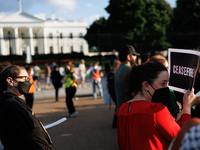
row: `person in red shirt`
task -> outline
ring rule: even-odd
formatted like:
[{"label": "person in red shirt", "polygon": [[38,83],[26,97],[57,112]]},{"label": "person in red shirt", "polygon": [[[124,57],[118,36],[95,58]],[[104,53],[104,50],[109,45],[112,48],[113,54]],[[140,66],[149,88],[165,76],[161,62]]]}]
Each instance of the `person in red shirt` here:
[{"label": "person in red shirt", "polygon": [[117,118],[117,128],[118,144],[119,150],[167,150],[172,139],[176,137],[181,127],[187,120],[191,118],[190,109],[196,97],[194,94],[194,90],[188,91],[184,94],[183,101],[183,113],[180,119],[176,122],[174,117],[170,113],[166,106],[164,105],[170,97],[170,93],[169,89],[167,85],[169,80],[169,75],[167,70],[161,63],[157,62],[148,62],[140,66],[133,67],[127,74],[124,79],[126,83],[128,90],[126,94],[134,98],[125,103],[121,104],[116,114]]}]

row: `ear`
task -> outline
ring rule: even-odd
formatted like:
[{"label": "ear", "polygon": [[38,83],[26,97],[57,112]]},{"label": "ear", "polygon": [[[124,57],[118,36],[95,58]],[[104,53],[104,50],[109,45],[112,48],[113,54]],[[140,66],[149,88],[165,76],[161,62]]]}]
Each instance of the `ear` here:
[{"label": "ear", "polygon": [[9,76],[6,80],[8,84],[8,85],[13,86],[13,79],[10,77]]},{"label": "ear", "polygon": [[129,53],[127,56],[127,60],[128,60],[132,59],[129,57],[131,57]]},{"label": "ear", "polygon": [[145,91],[149,91],[149,83],[146,81],[145,80],[142,84],[142,86]]}]

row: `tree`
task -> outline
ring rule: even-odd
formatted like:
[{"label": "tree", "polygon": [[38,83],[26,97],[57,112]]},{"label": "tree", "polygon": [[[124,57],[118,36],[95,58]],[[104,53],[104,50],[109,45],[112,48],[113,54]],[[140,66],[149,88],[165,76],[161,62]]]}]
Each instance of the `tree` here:
[{"label": "tree", "polygon": [[[129,0],[131,1],[123,0],[110,0],[110,4],[106,9],[110,16],[106,24],[107,32],[121,34],[124,39],[124,41],[133,45],[140,53],[157,50],[167,49],[171,45],[167,42],[166,33],[166,29],[170,23],[172,13],[172,9],[168,3],[164,0]],[[116,42],[114,42],[112,46],[114,47]]]},{"label": "tree", "polygon": [[171,31],[171,39],[173,46],[173,47],[184,48],[191,48],[198,47],[200,42],[200,37],[199,39],[200,34],[200,30],[199,26],[200,22],[200,0],[177,0],[177,6],[174,10],[174,14],[172,18]]},{"label": "tree", "polygon": [[144,32],[141,34],[145,34],[143,37],[142,35],[140,36],[144,39],[141,44],[141,50],[147,50],[151,51],[158,50],[164,50],[171,46],[171,44],[167,42],[166,34],[166,30],[167,28],[170,24],[172,13],[172,9],[168,3],[164,0],[146,0],[146,5],[144,13],[144,17],[146,18],[146,22],[144,28]]},{"label": "tree", "polygon": [[[100,26],[97,26],[96,20],[88,30],[86,37],[90,35],[93,38],[92,33],[96,35],[98,30],[101,30],[101,40],[100,44],[103,51],[110,51],[114,49],[119,50],[123,45],[127,44],[131,44],[136,48],[138,52],[143,53],[151,51],[158,50],[166,49],[171,45],[167,42],[166,33],[166,29],[170,23],[170,19],[172,14],[172,9],[168,3],[164,0],[128,0],[130,1],[124,0],[110,0],[107,8],[105,8],[110,15],[108,19],[103,21],[98,20],[97,22],[101,22]],[[97,45],[97,39],[95,44],[95,42],[92,43]],[[95,30],[93,29],[95,25]]]},{"label": "tree", "polygon": [[90,47],[94,46],[98,47],[99,43],[98,44],[99,40],[99,34],[104,33],[105,26],[106,22],[106,19],[104,17],[100,17],[98,20],[94,21],[92,25],[91,25],[89,29],[87,29],[87,33],[85,37],[85,39],[89,42],[87,43],[91,46]]}]

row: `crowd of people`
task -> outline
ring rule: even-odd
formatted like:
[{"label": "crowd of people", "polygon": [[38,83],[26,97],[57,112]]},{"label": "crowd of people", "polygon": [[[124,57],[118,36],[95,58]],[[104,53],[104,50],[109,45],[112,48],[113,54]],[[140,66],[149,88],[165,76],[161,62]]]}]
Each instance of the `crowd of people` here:
[{"label": "crowd of people", "polygon": [[[112,62],[112,71],[106,63],[106,72],[103,72],[99,62],[91,63],[90,67],[86,68],[84,59],[80,61],[78,74],[74,69],[74,64],[70,62],[64,66],[64,72],[61,73],[57,64],[52,61],[50,65],[46,63],[44,69],[45,89],[49,91],[51,82],[55,90],[55,102],[59,101],[59,89],[63,86],[66,96],[65,100],[68,111],[68,117],[74,117],[79,114],[74,105],[73,99],[76,95],[77,88],[86,88],[85,81],[87,74],[90,74],[91,78],[94,99],[98,98],[96,87],[98,88],[100,98],[104,98],[104,94],[102,84],[102,78],[106,73],[107,78],[106,83],[108,91],[115,105],[115,111],[112,123],[112,127],[117,129],[118,146],[120,150],[157,150],[194,149],[200,149],[200,144],[198,144],[200,137],[200,119],[192,117],[200,117],[200,97],[195,95],[197,91],[193,88],[182,95],[168,88],[169,79],[168,66],[168,60],[162,54],[158,53],[145,54],[141,56],[142,61],[140,65],[137,62],[139,55],[132,45],[125,45],[120,49],[119,54]],[[36,64],[32,67],[28,65],[24,68],[16,65],[6,64],[0,64],[0,118],[2,121],[0,125],[0,138],[5,149],[53,149],[52,142],[47,132],[32,111],[34,99],[35,90],[39,91],[43,90],[40,85],[41,68]],[[197,89],[199,88],[197,83],[200,71],[198,71],[194,87]],[[24,94],[25,101],[19,97]],[[16,128],[11,127],[14,122],[16,124]],[[9,141],[13,141],[13,144],[9,144]]]}]

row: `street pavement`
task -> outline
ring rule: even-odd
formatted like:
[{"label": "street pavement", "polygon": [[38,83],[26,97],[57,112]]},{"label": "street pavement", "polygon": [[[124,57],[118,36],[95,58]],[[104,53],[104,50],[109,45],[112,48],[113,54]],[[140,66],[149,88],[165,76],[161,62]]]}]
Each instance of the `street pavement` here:
[{"label": "street pavement", "polygon": [[[86,88],[77,88],[76,96],[80,99],[74,102],[75,107],[79,114],[74,118],[69,118],[64,122],[60,124],[49,129],[49,133],[52,139],[54,147],[54,150],[107,150],[118,150],[117,139],[117,130],[112,128],[112,124],[114,113],[115,107],[113,103],[111,106],[109,104],[105,104],[102,98],[93,99],[92,94],[92,85],[91,80],[89,77],[86,81]],[[44,81],[42,79],[41,82],[42,91],[36,91],[34,95],[35,98],[34,103],[33,110],[37,118],[45,125],[49,124],[62,118],[68,116],[68,111],[65,102],[65,93],[63,87],[59,91],[59,101],[55,103],[55,92],[52,85],[50,90],[45,89]],[[106,77],[103,78],[104,88],[105,90]]]}]

